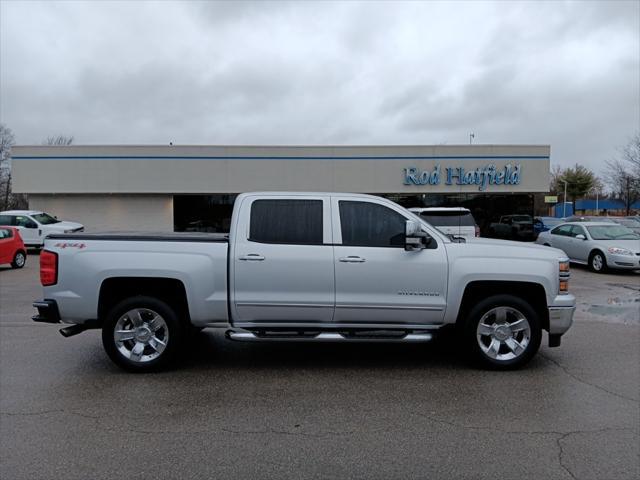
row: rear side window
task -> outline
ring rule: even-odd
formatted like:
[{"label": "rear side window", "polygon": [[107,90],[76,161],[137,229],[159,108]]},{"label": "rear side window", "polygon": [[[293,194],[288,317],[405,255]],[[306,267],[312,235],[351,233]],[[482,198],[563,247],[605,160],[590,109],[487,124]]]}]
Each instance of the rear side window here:
[{"label": "rear side window", "polygon": [[318,245],[323,243],[323,205],[321,200],[277,200],[257,200],[252,203],[250,219],[250,241],[265,243],[288,244]]},{"label": "rear side window", "polygon": [[12,222],[13,220],[12,216],[8,215],[0,215],[0,225],[5,226],[12,226]]},{"label": "rear side window", "polygon": [[387,247],[404,247],[406,218],[388,207],[374,203],[351,201],[339,201],[340,218],[342,234],[342,244],[348,246]]},{"label": "rear side window", "polygon": [[427,211],[420,214],[421,217],[433,226],[440,226],[451,227],[456,226],[475,227],[475,222],[471,213],[462,211],[443,211],[439,212],[435,211]]},{"label": "rear side window", "polygon": [[0,229],[0,240],[10,238],[13,236],[13,231],[10,229]]}]

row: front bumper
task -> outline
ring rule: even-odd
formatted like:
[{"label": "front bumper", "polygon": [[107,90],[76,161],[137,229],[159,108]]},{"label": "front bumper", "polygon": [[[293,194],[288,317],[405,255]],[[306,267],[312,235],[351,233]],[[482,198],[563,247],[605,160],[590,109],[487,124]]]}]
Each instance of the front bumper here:
[{"label": "front bumper", "polygon": [[606,257],[607,261],[607,265],[612,268],[619,269],[627,269],[631,270],[640,269],[640,256],[636,255],[623,255],[607,253]]},{"label": "front bumper", "polygon": [[549,335],[562,335],[570,328],[573,322],[573,318],[576,308],[575,306],[562,306],[560,307],[549,307]]},{"label": "front bumper", "polygon": [[43,323],[61,323],[60,315],[57,304],[55,300],[50,300],[47,299],[34,302],[33,305],[38,310],[38,314],[32,317],[32,321]]}]

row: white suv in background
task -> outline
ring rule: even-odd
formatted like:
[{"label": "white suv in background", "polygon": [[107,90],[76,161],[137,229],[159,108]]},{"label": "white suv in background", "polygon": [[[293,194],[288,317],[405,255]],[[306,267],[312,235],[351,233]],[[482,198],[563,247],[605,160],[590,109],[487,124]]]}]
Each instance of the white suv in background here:
[{"label": "white suv in background", "polygon": [[57,233],[71,233],[84,231],[84,226],[78,223],[66,221],[60,221],[55,217],[41,211],[27,210],[12,210],[0,212],[0,226],[12,226],[18,228],[25,246],[39,248],[43,246],[45,237],[50,234]]},{"label": "white suv in background", "polygon": [[452,235],[469,239],[480,236],[480,231],[469,209],[461,207],[428,207],[424,208],[409,208],[409,210],[422,218],[442,232],[448,235]]}]

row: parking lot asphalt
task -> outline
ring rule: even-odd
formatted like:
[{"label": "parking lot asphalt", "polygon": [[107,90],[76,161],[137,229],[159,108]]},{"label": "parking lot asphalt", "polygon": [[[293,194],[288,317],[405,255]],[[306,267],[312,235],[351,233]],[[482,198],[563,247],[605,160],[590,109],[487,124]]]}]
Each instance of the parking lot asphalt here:
[{"label": "parking lot asphalt", "polygon": [[0,479],[198,478],[373,478],[640,479],[640,273],[598,275],[574,266],[571,287],[579,302],[575,322],[558,349],[544,346],[527,368],[513,372],[493,372],[474,369],[461,360],[454,337],[423,345],[236,344],[226,341],[221,333],[204,332],[195,338],[181,364],[171,371],[144,375],[127,374],[114,367],[103,352],[98,330],[64,339],[56,326],[33,323],[31,301],[41,297],[36,256],[31,255],[25,270],[0,269]]}]

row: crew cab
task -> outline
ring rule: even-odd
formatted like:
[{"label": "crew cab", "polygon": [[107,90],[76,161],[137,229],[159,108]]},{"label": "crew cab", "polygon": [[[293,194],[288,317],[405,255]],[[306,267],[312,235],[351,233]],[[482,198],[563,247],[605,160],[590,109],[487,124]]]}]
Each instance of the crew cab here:
[{"label": "crew cab", "polygon": [[549,346],[557,346],[574,319],[575,297],[568,292],[569,262],[564,252],[553,248],[480,238],[467,241],[451,238],[390,200],[368,195],[328,193],[241,193],[235,202],[229,234],[187,233],[153,234],[58,234],[47,237],[40,259],[41,282],[44,287],[44,299],[33,304],[39,310],[33,321],[71,324],[60,331],[67,337],[91,328],[101,328],[104,350],[117,365],[132,371],[150,371],[168,365],[194,329],[225,328],[228,340],[255,342],[282,341],[330,342],[428,342],[446,326],[456,327],[465,352],[486,366],[504,370],[522,366],[539,350],[543,329],[549,333]]},{"label": "crew cab", "polygon": [[0,212],[0,225],[4,225],[16,227],[20,231],[23,241],[27,247],[32,247],[39,248],[43,246],[44,239],[47,235],[57,233],[72,233],[84,231],[84,225],[74,222],[62,221],[53,216],[41,211],[31,210],[11,210]]}]

